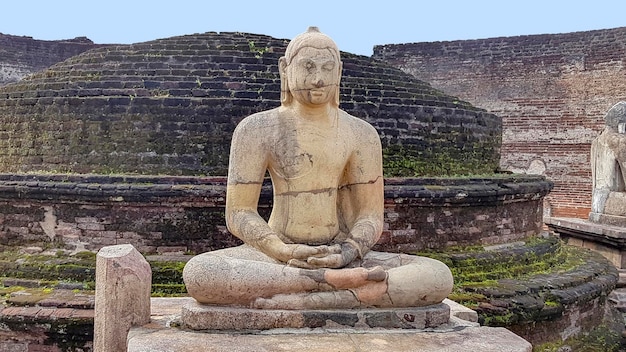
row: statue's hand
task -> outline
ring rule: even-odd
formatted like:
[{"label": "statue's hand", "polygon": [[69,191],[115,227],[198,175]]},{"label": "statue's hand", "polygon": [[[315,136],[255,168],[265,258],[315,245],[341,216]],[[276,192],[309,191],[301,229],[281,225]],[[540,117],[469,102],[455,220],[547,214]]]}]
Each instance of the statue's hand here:
[{"label": "statue's hand", "polygon": [[[318,246],[311,246],[304,244],[287,244],[278,238],[272,239],[265,241],[261,247],[262,251],[269,256],[280,261],[290,264],[295,261],[307,263],[306,262],[309,258],[318,257],[323,257],[335,253],[339,253],[339,249],[338,247],[322,245]],[[296,267],[300,265],[292,265]]]},{"label": "statue's hand", "polygon": [[340,245],[338,244],[331,246],[321,246],[329,248],[328,253],[324,255],[310,256],[304,260],[300,259],[293,259],[288,262],[289,265],[307,269],[328,268],[340,268],[344,267],[356,259],[359,253],[356,247],[351,243],[345,242]]}]

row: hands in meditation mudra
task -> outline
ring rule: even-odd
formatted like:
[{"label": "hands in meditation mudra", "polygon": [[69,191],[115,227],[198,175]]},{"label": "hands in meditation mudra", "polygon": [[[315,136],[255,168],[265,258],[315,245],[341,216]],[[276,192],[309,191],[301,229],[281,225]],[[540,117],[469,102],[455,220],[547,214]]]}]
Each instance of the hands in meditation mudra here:
[{"label": "hands in meditation mudra", "polygon": [[[439,303],[452,291],[453,279],[449,268],[439,261],[412,255],[370,251],[382,233],[384,197],[381,144],[376,130],[366,122],[339,109],[339,88],[342,66],[337,46],[330,38],[313,27],[291,41],[279,63],[281,82],[281,107],[257,113],[242,120],[234,132],[230,153],[226,205],[226,220],[229,231],[244,242],[242,246],[212,251],[193,257],[186,265],[183,276],[189,294],[200,303],[274,309],[339,309],[363,307],[415,307]],[[271,177],[273,188],[273,209],[267,223],[256,211],[264,176],[268,170]]]}]

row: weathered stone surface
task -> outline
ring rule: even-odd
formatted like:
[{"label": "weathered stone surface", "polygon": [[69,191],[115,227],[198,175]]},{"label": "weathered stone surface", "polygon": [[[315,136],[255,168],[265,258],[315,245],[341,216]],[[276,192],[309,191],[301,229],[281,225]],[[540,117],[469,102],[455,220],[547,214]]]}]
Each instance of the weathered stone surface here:
[{"label": "weathered stone surface", "polygon": [[377,328],[420,329],[437,327],[448,322],[450,315],[450,307],[445,303],[424,307],[389,309],[321,310],[287,310],[255,309],[201,305],[195,302],[191,302],[183,305],[182,309],[181,320],[183,327],[195,330],[236,330],[240,331],[265,330],[283,328],[330,328],[334,329]]},{"label": "weathered stone surface", "polygon": [[132,245],[119,245],[104,247],[98,252],[96,262],[96,286],[94,336],[94,352],[126,351],[126,336],[131,326],[136,326],[149,323],[150,317],[151,267],[143,257]]},{"label": "weathered stone surface", "polygon": [[458,303],[448,299],[446,299],[442,302],[450,307],[450,315],[466,321],[473,322],[478,322],[478,316],[477,312]]},{"label": "weathered stone surface", "polygon": [[[503,328],[489,328],[451,316],[448,323],[435,328],[421,329],[396,329],[329,326],[325,328],[279,329],[262,331],[248,331],[244,334],[224,331],[217,333],[187,331],[171,327],[180,322],[181,306],[195,303],[192,298],[152,298],[152,322],[146,326],[132,328],[128,335],[129,339],[128,352],[187,351],[280,351],[368,351],[389,351],[448,352],[480,350],[486,352],[531,352],[531,345],[518,336]],[[445,300],[446,305],[454,302]]]},{"label": "weathered stone surface", "polygon": [[365,352],[395,351],[402,352],[465,352],[470,351],[493,352],[532,352],[532,345],[504,328],[470,327],[461,328],[447,331],[421,332],[411,332],[383,330],[372,332],[357,331],[342,333],[316,332],[286,331],[263,334],[219,334],[197,333],[172,329],[167,330],[133,329],[129,337],[128,352],[146,352],[175,351],[179,352],[214,351],[252,352],[269,351],[276,352],[285,351],[354,352],[358,351]]}]

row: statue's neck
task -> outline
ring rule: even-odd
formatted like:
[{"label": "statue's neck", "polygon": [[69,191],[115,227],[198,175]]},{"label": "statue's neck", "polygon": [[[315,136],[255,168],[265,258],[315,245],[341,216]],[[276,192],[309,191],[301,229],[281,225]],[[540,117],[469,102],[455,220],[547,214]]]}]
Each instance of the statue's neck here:
[{"label": "statue's neck", "polygon": [[328,104],[317,106],[310,106],[296,103],[289,107],[294,118],[301,120],[303,122],[314,123],[320,127],[333,125],[336,121],[338,109]]}]

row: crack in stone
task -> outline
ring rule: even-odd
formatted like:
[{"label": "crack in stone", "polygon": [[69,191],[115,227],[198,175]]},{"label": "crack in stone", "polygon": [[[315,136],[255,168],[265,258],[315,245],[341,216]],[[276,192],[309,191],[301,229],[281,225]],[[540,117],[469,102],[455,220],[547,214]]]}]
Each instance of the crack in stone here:
[{"label": "crack in stone", "polygon": [[305,191],[289,191],[277,194],[275,195],[278,196],[297,196],[301,194],[312,194],[331,193],[333,192],[337,189],[333,188],[326,188],[322,189],[318,189]]},{"label": "crack in stone", "polygon": [[233,185],[256,185],[263,184],[263,182],[255,181],[231,181],[233,182],[229,182]]},{"label": "crack in stone", "polygon": [[376,179],[367,181],[365,182],[349,183],[351,184],[341,185],[338,189],[340,190],[344,188],[349,188],[356,185],[373,184],[377,182],[383,176],[378,176]]}]

